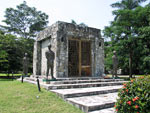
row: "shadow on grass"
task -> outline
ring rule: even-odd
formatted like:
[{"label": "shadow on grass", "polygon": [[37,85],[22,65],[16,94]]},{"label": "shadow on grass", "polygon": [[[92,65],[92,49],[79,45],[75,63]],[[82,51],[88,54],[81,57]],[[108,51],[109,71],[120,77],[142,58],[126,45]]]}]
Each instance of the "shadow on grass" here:
[{"label": "shadow on grass", "polygon": [[128,77],[119,77],[119,79],[124,79],[125,81],[129,81],[131,79]]},{"label": "shadow on grass", "polygon": [[12,81],[17,79],[10,79],[6,78],[8,79],[4,78],[0,78],[0,81]]}]

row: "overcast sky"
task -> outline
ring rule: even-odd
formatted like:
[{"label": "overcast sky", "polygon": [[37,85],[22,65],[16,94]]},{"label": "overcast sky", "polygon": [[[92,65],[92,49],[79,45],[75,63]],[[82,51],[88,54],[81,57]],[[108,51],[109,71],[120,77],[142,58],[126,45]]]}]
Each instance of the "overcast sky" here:
[{"label": "overcast sky", "polygon": [[[37,10],[42,10],[40,11],[44,12],[49,15],[49,26],[57,21],[60,21],[71,22],[72,19],[76,21],[78,24],[82,22],[91,27],[98,28],[102,30],[103,30],[104,26],[108,26],[109,24],[113,19],[112,11],[114,10],[110,5],[115,2],[119,1],[121,0],[26,0],[28,6],[37,8]],[[23,3],[23,0],[0,0],[0,23],[4,25],[1,21],[4,20],[5,9],[10,7],[14,8],[21,3]]]}]

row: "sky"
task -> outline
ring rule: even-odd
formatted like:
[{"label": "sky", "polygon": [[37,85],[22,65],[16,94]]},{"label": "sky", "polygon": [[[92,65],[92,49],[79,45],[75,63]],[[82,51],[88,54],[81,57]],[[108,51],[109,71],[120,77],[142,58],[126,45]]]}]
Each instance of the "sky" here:
[{"label": "sky", "polygon": [[[76,21],[77,24],[84,23],[90,27],[98,28],[99,29],[103,30],[105,26],[109,26],[110,25],[110,21],[113,21],[114,17],[113,18],[112,11],[115,9],[110,6],[110,5],[115,2],[119,1],[121,0],[26,0],[28,6],[33,7],[35,7],[39,12],[39,10],[46,13],[48,16],[49,14],[49,26],[57,21],[71,22],[72,19]],[[0,0],[0,24],[2,25],[6,25],[1,21],[5,19],[4,16],[6,8],[16,8],[16,5],[22,4],[24,0]]]}]

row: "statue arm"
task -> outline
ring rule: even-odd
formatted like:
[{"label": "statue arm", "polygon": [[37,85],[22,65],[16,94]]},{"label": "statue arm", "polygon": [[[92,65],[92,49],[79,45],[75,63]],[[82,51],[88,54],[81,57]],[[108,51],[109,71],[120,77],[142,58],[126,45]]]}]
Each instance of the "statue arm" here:
[{"label": "statue arm", "polygon": [[22,64],[24,64],[24,57],[22,60]]},{"label": "statue arm", "polygon": [[55,58],[55,52],[54,54],[54,60]]},{"label": "statue arm", "polygon": [[45,57],[48,58],[47,53],[46,51],[45,53]]}]

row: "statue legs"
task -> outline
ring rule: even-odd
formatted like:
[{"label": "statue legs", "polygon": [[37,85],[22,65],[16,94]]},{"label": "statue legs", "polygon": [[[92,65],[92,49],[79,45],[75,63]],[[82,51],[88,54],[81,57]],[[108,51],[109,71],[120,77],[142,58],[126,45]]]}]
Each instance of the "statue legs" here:
[{"label": "statue legs", "polygon": [[49,66],[50,68],[48,61],[47,64],[47,69],[46,76],[48,80],[49,70]]},{"label": "statue legs", "polygon": [[54,78],[53,73],[53,65],[49,65],[49,63],[47,63],[47,71],[46,76],[48,80],[49,71],[51,68],[51,75],[49,75],[53,78],[52,79]]},{"label": "statue legs", "polygon": [[54,78],[53,73],[53,66],[51,66],[51,74],[52,80]]},{"label": "statue legs", "polygon": [[117,74],[117,68],[114,68],[113,71],[112,75],[113,79],[114,77],[118,77]]},{"label": "statue legs", "polygon": [[23,73],[24,75],[28,75],[28,70],[27,66],[25,67],[24,65],[23,69]]}]

